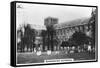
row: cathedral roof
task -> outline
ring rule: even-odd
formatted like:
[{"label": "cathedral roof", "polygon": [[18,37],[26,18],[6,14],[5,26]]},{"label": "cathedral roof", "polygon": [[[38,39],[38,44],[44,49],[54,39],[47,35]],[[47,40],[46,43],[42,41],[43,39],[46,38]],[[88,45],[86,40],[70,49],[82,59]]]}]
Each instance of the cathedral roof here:
[{"label": "cathedral roof", "polygon": [[87,17],[83,18],[77,19],[71,21],[63,22],[64,23],[55,24],[54,27],[56,29],[62,29],[63,28],[76,26],[85,24],[89,23],[90,17],[86,18]]}]

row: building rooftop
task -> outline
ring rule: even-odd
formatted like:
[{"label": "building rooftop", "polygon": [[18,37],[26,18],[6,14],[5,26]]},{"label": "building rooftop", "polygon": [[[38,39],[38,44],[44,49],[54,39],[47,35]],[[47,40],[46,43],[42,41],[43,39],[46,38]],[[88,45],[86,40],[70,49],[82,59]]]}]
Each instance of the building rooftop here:
[{"label": "building rooftop", "polygon": [[31,28],[38,30],[46,30],[46,27],[44,26],[39,25],[31,24]]},{"label": "building rooftop", "polygon": [[69,27],[80,25],[82,25],[88,23],[89,23],[90,17],[86,17],[84,18],[76,19],[71,21],[63,22],[64,23],[55,24],[54,27],[56,29],[60,29],[64,28]]}]

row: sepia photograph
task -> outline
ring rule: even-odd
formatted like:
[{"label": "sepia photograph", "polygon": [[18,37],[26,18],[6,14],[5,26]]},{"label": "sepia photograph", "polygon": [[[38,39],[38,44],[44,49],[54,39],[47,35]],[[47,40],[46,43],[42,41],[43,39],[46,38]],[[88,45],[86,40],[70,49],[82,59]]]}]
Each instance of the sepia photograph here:
[{"label": "sepia photograph", "polygon": [[29,65],[42,64],[61,63],[77,62],[92,61],[96,61],[97,59],[97,42],[96,38],[97,28],[96,26],[97,22],[97,7],[80,6],[64,5],[45,4],[35,3],[16,3],[16,65]]}]

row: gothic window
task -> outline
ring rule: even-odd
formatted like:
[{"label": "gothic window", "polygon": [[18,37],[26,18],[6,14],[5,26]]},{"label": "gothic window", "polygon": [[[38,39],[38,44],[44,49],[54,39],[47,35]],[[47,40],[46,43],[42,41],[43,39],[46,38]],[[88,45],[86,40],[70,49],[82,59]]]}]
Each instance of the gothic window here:
[{"label": "gothic window", "polygon": [[75,29],[77,32],[79,30],[77,26],[76,25]]},{"label": "gothic window", "polygon": [[81,25],[80,27],[80,31],[83,31],[83,29]]},{"label": "gothic window", "polygon": [[86,24],[85,29],[88,30],[88,25],[87,26]]}]

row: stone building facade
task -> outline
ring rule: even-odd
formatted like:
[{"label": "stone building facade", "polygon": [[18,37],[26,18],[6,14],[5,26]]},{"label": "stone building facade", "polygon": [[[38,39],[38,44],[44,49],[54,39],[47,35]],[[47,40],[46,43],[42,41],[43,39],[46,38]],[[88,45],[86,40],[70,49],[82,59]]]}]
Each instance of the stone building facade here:
[{"label": "stone building facade", "polygon": [[[89,23],[90,18],[86,18],[84,19],[79,19],[74,21],[62,23],[63,24],[58,24],[54,25],[54,27],[56,31],[56,35],[60,41],[61,44],[63,40],[64,41],[68,41],[69,37],[70,39],[71,37],[75,32],[79,32],[79,31],[84,33],[88,36],[91,36],[91,31],[92,27],[91,23]],[[68,23],[69,23],[69,24],[68,25]]]},{"label": "stone building facade", "polygon": [[[51,45],[53,46],[51,47],[55,50],[59,50],[60,46],[61,45],[63,41],[68,41],[72,36],[75,32],[81,32],[85,34],[87,36],[91,38],[94,38],[94,42],[93,45],[95,45],[95,21],[96,23],[95,19],[96,13],[94,10],[91,14],[91,16],[86,18],[82,18],[74,20],[67,22],[62,23],[58,23],[58,19],[56,18],[54,18],[50,17],[46,18],[44,22],[45,22],[46,27],[48,27],[48,26],[52,28],[49,28],[49,29],[54,28],[52,29],[56,32],[52,35],[52,39],[51,40],[57,39],[58,41],[59,39],[58,44],[54,44],[56,43],[53,41],[49,43],[51,44],[48,43],[48,44],[47,48],[50,44]],[[48,37],[47,39],[47,41],[49,37],[49,41],[50,39],[50,35],[46,36]],[[48,28],[47,30],[48,32]]]}]

